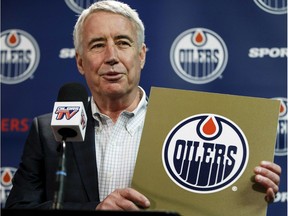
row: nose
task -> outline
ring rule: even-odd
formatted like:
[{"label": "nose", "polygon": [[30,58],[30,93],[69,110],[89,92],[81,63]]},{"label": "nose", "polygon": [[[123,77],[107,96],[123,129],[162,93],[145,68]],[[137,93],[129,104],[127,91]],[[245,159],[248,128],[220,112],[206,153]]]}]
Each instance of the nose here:
[{"label": "nose", "polygon": [[106,58],[105,63],[110,65],[111,66],[112,66],[118,63],[119,62],[117,49],[115,45],[113,44],[109,45],[108,44],[106,51]]}]

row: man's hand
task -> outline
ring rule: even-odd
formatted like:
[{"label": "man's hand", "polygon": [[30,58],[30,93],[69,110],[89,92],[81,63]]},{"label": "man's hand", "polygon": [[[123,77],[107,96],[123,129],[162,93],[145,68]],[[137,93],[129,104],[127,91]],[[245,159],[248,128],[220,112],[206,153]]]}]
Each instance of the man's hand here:
[{"label": "man's hand", "polygon": [[135,190],[131,188],[127,188],[123,189],[118,189],[113,192],[106,197],[96,208],[96,210],[117,210],[134,211],[147,208],[151,205],[150,204],[149,200],[143,195]]},{"label": "man's hand", "polygon": [[254,169],[255,177],[255,181],[260,184],[264,187],[266,188],[266,196],[265,198],[267,202],[273,202],[277,193],[279,189],[280,177],[281,171],[281,167],[278,165],[272,162],[265,161],[261,161],[259,166],[255,167]]}]

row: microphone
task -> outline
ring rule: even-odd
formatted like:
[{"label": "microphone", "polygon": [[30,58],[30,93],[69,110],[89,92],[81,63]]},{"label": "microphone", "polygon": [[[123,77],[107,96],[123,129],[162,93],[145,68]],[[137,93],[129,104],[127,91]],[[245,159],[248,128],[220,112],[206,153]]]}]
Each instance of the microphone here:
[{"label": "microphone", "polygon": [[67,141],[84,141],[87,123],[87,116],[85,110],[88,104],[88,94],[85,87],[78,83],[67,83],[60,88],[57,99],[57,103],[55,101],[52,115],[51,126],[55,139],[60,142],[64,140]]},{"label": "microphone", "polygon": [[61,156],[59,160],[58,168],[56,172],[56,181],[54,195],[54,199],[52,205],[52,209],[63,209],[63,199],[65,187],[65,177],[67,176],[66,169],[66,141],[84,141],[87,123],[87,118],[85,110],[87,106],[88,102],[88,95],[84,86],[78,83],[68,83],[60,88],[58,95],[57,101],[54,105],[51,123],[51,127],[56,141],[62,142],[61,149]]}]

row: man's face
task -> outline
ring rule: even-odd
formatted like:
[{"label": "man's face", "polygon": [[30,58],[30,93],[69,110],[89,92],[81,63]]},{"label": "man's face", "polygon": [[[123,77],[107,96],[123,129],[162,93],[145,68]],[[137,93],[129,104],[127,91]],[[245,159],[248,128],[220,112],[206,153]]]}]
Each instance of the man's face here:
[{"label": "man's face", "polygon": [[83,52],[76,54],[77,65],[80,73],[84,75],[88,85],[94,97],[102,97],[117,98],[136,90],[140,79],[140,73],[145,61],[146,49],[144,43],[139,51],[139,47],[137,37],[136,28],[128,18],[117,14],[102,11],[91,14],[85,21],[83,29],[82,42]]}]

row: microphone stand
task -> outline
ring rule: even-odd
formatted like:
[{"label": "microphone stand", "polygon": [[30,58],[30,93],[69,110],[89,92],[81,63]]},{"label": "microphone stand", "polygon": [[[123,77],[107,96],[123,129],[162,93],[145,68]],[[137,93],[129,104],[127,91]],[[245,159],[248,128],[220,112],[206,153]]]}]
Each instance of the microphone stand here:
[{"label": "microphone stand", "polygon": [[66,137],[63,137],[62,140],[62,145],[60,150],[62,154],[60,158],[59,159],[59,164],[58,169],[56,172],[56,189],[54,195],[54,201],[52,207],[52,209],[62,209],[63,207],[63,202],[64,184],[65,178],[67,174],[66,171],[66,159],[65,155],[66,151],[65,152],[66,146]]}]

